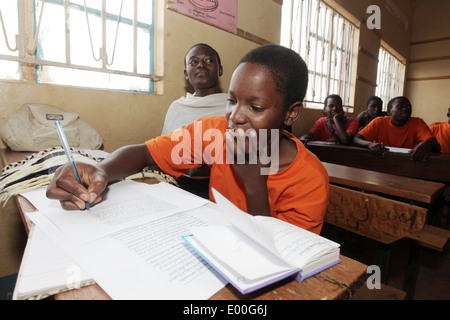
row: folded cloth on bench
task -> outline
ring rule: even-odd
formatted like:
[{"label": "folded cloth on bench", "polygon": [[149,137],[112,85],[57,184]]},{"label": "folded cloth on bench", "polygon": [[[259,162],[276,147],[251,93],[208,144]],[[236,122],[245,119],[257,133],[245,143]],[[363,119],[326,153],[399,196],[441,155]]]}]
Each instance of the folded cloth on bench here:
[{"label": "folded cloth on bench", "polygon": [[[2,171],[0,178],[0,204],[6,205],[6,202],[13,196],[43,187],[47,186],[53,177],[56,170],[61,166],[67,163],[67,159],[64,150],[60,147],[53,147],[33,154],[20,161],[7,165]],[[79,149],[71,148],[73,154],[74,160],[87,163],[94,164],[101,162],[109,153],[99,150]],[[161,181],[177,185],[176,180],[171,176],[147,167],[137,173],[129,176],[124,179],[152,178]]]}]

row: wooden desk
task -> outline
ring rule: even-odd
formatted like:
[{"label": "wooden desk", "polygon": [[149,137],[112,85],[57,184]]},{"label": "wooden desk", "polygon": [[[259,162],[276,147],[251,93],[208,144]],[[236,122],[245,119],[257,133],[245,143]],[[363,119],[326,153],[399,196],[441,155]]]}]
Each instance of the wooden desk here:
[{"label": "wooden desk", "polygon": [[[269,300],[275,299],[290,300],[351,299],[365,283],[368,276],[367,271],[367,266],[357,261],[341,255],[342,262],[299,283],[293,280],[287,279],[281,282],[247,295],[242,295],[229,284],[210,298],[213,300],[242,300],[246,299]],[[111,298],[96,284],[80,288],[77,290],[72,290],[55,295],[53,299],[60,300],[106,300]],[[36,210],[28,200],[21,196],[17,196],[16,199],[22,218],[28,230],[31,223],[26,217],[26,212],[31,212]],[[5,164],[20,160],[28,154],[17,154],[13,152],[6,152],[1,149],[2,159]],[[149,179],[145,179],[145,183],[154,183],[156,180]]]},{"label": "wooden desk", "polygon": [[[449,239],[449,231],[431,226],[426,224],[428,214],[436,209],[446,184],[436,182],[405,177],[324,162],[329,175],[330,183],[330,199],[325,219],[327,223],[363,236],[381,243],[378,253],[383,276],[382,283],[387,279],[389,266],[389,257],[392,243],[405,238],[412,239],[408,264],[405,270],[404,289],[410,299],[413,295],[419,267],[422,247],[427,247],[439,251],[444,251]],[[418,201],[420,206],[410,204],[401,200]],[[352,190],[345,187],[352,187]]]},{"label": "wooden desk", "polygon": [[421,202],[427,204],[431,204],[441,196],[445,187],[444,183],[435,182],[406,177],[369,170],[356,168],[349,166],[323,162],[323,164],[327,170],[331,183],[339,184],[367,190]]},{"label": "wooden desk", "polygon": [[[367,277],[367,266],[349,258],[341,256],[341,263],[311,277],[300,283],[290,280],[286,280],[255,292],[247,295],[242,295],[229,284],[210,298],[210,300],[340,300],[352,298],[365,284]],[[54,296],[54,300],[110,300],[110,298],[99,286],[95,284],[75,290],[64,292]]]},{"label": "wooden desk", "polygon": [[[299,283],[293,280],[286,280],[248,295],[242,295],[229,284],[210,298],[213,300],[235,300],[246,299],[269,300],[316,300],[327,299],[331,300],[342,299],[350,299],[363,287],[368,276],[367,271],[367,266],[357,261],[341,255],[342,262]],[[60,300],[106,300],[111,298],[96,284],[74,290],[72,290],[55,295],[53,299]],[[27,212],[35,211],[35,207],[24,198],[18,195],[17,199],[21,214],[28,225],[28,230],[32,222],[25,218]]]},{"label": "wooden desk", "polygon": [[[422,230],[425,224],[429,210],[433,209],[436,202],[442,194],[445,187],[443,183],[421,180],[340,165],[328,163],[323,163],[328,172],[330,181],[330,199],[325,221],[339,227],[383,243],[389,244]],[[394,199],[396,197],[421,202],[423,207]],[[359,191],[363,189],[371,192],[370,193]],[[354,188],[348,190],[345,186]]]},{"label": "wooden desk", "polygon": [[332,163],[379,172],[414,178],[442,182],[450,185],[450,154],[432,154],[427,162],[423,164],[417,164],[411,161],[409,154],[397,153],[389,153],[383,157],[378,156],[366,148],[361,148],[353,146],[348,146],[332,144],[323,144],[316,142],[308,142],[306,147],[318,157],[323,162]]}]

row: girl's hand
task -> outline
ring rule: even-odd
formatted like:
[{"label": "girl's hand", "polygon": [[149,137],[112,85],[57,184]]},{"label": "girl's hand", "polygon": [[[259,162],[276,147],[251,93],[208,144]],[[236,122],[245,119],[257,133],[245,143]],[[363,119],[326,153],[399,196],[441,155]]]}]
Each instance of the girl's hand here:
[{"label": "girl's hand", "polygon": [[102,194],[106,187],[108,182],[108,177],[104,171],[92,165],[84,163],[76,163],[77,167],[83,183],[87,186],[87,188],[77,182],[74,178],[69,166],[67,165],[61,167],[57,169],[53,178],[47,188],[46,193],[47,197],[51,199],[59,200],[63,208],[69,210],[85,209],[85,202],[95,205],[102,200]]},{"label": "girl's hand", "polygon": [[[268,199],[267,180],[268,174],[263,174],[264,170],[269,168],[270,163],[266,164],[261,163],[259,155],[260,149],[258,146],[258,141],[256,131],[249,131],[246,135],[242,129],[233,131],[229,131],[225,134],[227,154],[227,161],[232,161],[233,170],[244,186],[247,199],[247,212],[251,214],[266,215],[271,215]],[[267,146],[262,147],[267,149]]]}]

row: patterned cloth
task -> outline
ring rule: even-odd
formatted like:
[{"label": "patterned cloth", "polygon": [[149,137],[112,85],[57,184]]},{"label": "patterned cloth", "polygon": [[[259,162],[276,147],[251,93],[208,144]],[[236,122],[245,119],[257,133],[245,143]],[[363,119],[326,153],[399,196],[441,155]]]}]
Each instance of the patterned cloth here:
[{"label": "patterned cloth", "polygon": [[[53,147],[33,154],[20,161],[7,165],[2,171],[0,178],[0,204],[6,205],[6,203],[12,196],[47,186],[53,177],[56,170],[61,166],[67,163],[67,159],[63,149],[60,147]],[[109,153],[98,150],[87,150],[71,148],[73,155],[75,161],[83,162],[91,164],[96,164],[102,161]],[[149,168],[147,167],[137,173],[124,178],[128,180],[143,178],[153,178],[157,180],[177,185],[176,180],[171,176]]]}]

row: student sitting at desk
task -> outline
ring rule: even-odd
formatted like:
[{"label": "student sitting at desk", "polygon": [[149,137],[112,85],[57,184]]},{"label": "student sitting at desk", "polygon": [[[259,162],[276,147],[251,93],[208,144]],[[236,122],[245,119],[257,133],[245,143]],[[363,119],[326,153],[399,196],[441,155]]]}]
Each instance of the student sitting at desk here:
[{"label": "student sitting at desk", "polygon": [[362,112],[358,115],[356,119],[357,119],[359,124],[358,131],[362,130],[369,123],[374,119],[381,116],[387,116],[387,112],[382,111],[383,102],[380,97],[375,96],[371,96],[367,101],[366,106],[366,110]]},{"label": "student sitting at desk", "polygon": [[448,117],[449,118],[448,122],[435,122],[430,125],[430,129],[435,136],[442,148],[442,153],[450,153],[450,108],[448,108],[447,118]]},{"label": "student sitting at desk", "polygon": [[205,117],[223,115],[225,111],[227,103],[227,93],[220,93],[219,84],[219,77],[222,77],[223,69],[220,57],[216,50],[204,43],[198,43],[190,48],[185,57],[184,62],[185,67],[184,74],[185,78],[191,84],[195,91],[192,95],[189,91],[186,96],[173,101],[167,112],[161,135],[167,134],[198,119]]},{"label": "student sitting at desk", "polygon": [[337,95],[329,95],[324,102],[324,113],[328,116],[318,119],[308,133],[299,138],[304,144],[308,141],[334,141],[341,144],[347,145],[351,144],[352,140],[358,129],[358,121],[353,118],[349,118],[344,115],[341,96]]},{"label": "student sitting at desk", "polygon": [[390,150],[384,146],[413,149],[409,152],[413,155],[411,158],[414,162],[427,161],[430,152],[435,152],[440,153],[441,147],[427,125],[421,118],[415,117],[411,117],[412,111],[412,107],[410,101],[405,97],[397,97],[389,101],[387,108],[387,112],[389,116],[376,118],[355,136],[353,143],[355,146],[366,147],[378,155],[383,156]]},{"label": "student sitting at desk", "polygon": [[[302,102],[307,88],[308,72],[305,62],[296,52],[278,45],[266,45],[253,50],[243,57],[233,74],[229,89],[226,116],[204,118],[170,134],[157,137],[142,144],[123,147],[112,153],[107,159],[95,166],[78,163],[78,169],[87,188],[76,183],[68,166],[59,168],[47,189],[47,197],[59,200],[65,209],[85,209],[85,200],[94,205],[102,200],[102,195],[109,182],[116,181],[147,166],[157,166],[163,171],[176,177],[206,162],[211,166],[210,197],[214,202],[211,190],[213,187],[242,210],[254,215],[273,216],[318,234],[321,230],[328,202],[329,186],[328,174],[321,162],[295,137],[283,129],[297,120],[303,107]],[[191,139],[186,139],[186,145],[193,146],[201,134],[200,150],[186,150],[176,137],[180,135]],[[262,161],[261,154],[271,149],[269,161]],[[248,134],[244,142],[238,138]],[[252,150],[261,157],[255,158]],[[252,136],[260,140],[251,140]]]}]

